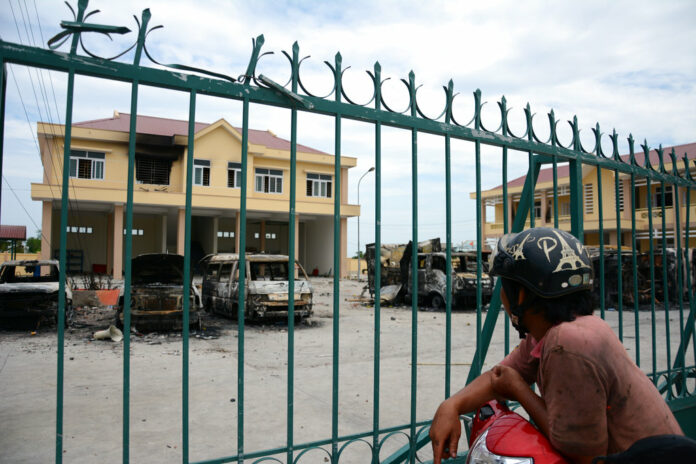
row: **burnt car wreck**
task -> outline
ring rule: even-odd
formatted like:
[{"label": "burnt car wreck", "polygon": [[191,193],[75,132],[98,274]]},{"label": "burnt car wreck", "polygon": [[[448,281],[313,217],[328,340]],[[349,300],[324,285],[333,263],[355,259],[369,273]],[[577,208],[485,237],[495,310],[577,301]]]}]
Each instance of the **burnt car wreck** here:
[{"label": "burnt car wreck", "polygon": [[[184,256],[172,254],[144,254],[132,259],[131,266],[131,303],[130,307],[131,325],[141,331],[162,330],[181,330],[183,326],[184,294],[184,285],[188,285],[190,289],[189,302],[189,326],[196,326],[200,324],[200,308],[201,304],[200,293],[192,284],[192,276],[184,276]],[[119,299],[117,310],[117,324],[123,328],[124,312],[123,293]]]},{"label": "burnt car wreck", "polygon": [[[671,248],[654,250],[652,258],[655,265],[651,276],[650,253],[645,252],[636,254],[636,262],[635,266],[637,282],[637,291],[634,290],[634,266],[632,250],[626,246],[620,251],[614,247],[604,247],[604,302],[607,307],[618,307],[619,299],[618,270],[619,258],[621,263],[621,301],[624,306],[629,308],[650,304],[653,297],[656,304],[676,304],[680,301],[688,300],[688,277],[693,284],[696,275],[695,250],[690,250],[692,256],[688,256],[685,249],[681,260],[682,270],[682,288],[683,294],[679,296],[679,263],[677,250]],[[593,264],[595,276],[600,276],[600,249],[595,247],[587,247]],[[595,277],[593,289],[595,307],[599,307],[601,302],[601,279]]]},{"label": "burnt car wreck", "polygon": [[[260,320],[274,318],[287,318],[289,301],[289,258],[285,255],[247,254],[245,258],[244,309],[244,318],[251,320]],[[239,277],[239,269],[240,263],[238,254],[219,254],[204,258],[207,262],[206,270],[202,285],[202,294],[205,310],[236,319],[238,315],[238,306],[240,286]],[[302,266],[296,261],[294,267],[294,315],[297,320],[312,316],[313,289]]]},{"label": "burnt car wreck", "polygon": [[[438,238],[419,242],[417,253],[418,290],[413,292],[411,277],[411,264],[412,244],[398,245],[382,245],[380,253],[381,285],[380,294],[381,301],[397,303],[403,301],[408,304],[416,294],[419,306],[429,306],[437,309],[445,307],[447,292],[447,277],[446,254],[441,248],[440,241]],[[451,292],[453,305],[459,307],[475,307],[478,284],[477,273],[478,260],[476,252],[468,251],[466,252],[452,252],[451,257]],[[483,251],[481,267],[481,288],[482,304],[486,304],[492,295],[493,281],[486,273],[487,255],[491,252]],[[374,243],[366,246],[366,256],[368,264],[368,286],[371,296],[375,295],[374,277],[376,264]]]},{"label": "burnt car wreck", "polygon": [[[59,308],[59,287],[60,277],[58,260],[25,260],[23,261],[10,261],[3,263],[0,267],[0,322],[3,326],[10,324],[14,321],[30,319],[39,323],[46,321],[57,324]],[[65,288],[65,326],[68,326],[72,318],[72,294],[68,284]]]}]

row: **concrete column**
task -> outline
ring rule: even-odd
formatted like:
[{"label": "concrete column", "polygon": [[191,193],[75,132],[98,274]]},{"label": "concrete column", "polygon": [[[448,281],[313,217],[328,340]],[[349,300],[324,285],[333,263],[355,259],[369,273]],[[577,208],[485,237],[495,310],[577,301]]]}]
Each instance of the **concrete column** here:
[{"label": "concrete column", "polygon": [[214,216],[213,221],[213,228],[212,226],[213,232],[213,246],[212,253],[217,255],[218,251],[218,237],[217,233],[219,228],[219,218]]},{"label": "concrete column", "polygon": [[623,191],[624,205],[624,209],[622,213],[622,219],[626,219],[630,220],[631,212],[634,208],[631,199],[631,187],[630,183],[624,180],[620,180],[620,187]]},{"label": "concrete column", "polygon": [[241,215],[239,211],[236,213],[235,226],[235,251],[236,253],[240,253],[240,238],[241,224],[240,217]]},{"label": "concrete column", "polygon": [[340,191],[341,189],[341,204],[348,204],[348,168],[341,168]]},{"label": "concrete column", "polygon": [[548,203],[547,190],[543,190],[541,194],[541,222],[542,224],[546,223],[546,218],[548,207]]},{"label": "concrete column", "polygon": [[123,212],[124,208],[122,204],[114,204],[112,238],[113,236],[113,277],[120,280],[123,276]]},{"label": "concrete column", "polygon": [[167,251],[167,215],[165,214],[160,218],[162,219],[161,230],[161,238],[162,242],[161,247],[161,253],[166,253]]},{"label": "concrete column", "polygon": [[41,259],[51,259],[52,245],[52,201],[42,201],[42,226],[41,230],[42,234],[41,239]]},{"label": "concrete column", "polygon": [[114,233],[113,235],[114,225],[114,213],[110,211],[107,215],[106,247],[107,263],[106,262],[107,268],[106,272],[113,274],[113,266],[114,260],[113,253]]},{"label": "concrete column", "polygon": [[504,213],[507,215],[508,219],[508,224],[510,228],[512,227],[513,219],[512,211],[513,209],[513,197],[512,195],[508,195],[508,200],[507,205],[508,207],[506,212]]},{"label": "concrete column", "polygon": [[266,236],[265,238],[266,231],[265,233],[266,227],[266,222],[265,220],[261,220],[260,227],[260,251],[265,253],[266,249]]},{"label": "concrete column", "polygon": [[298,258],[299,261],[300,243],[300,215],[296,213],[295,220],[295,254],[297,260]]},{"label": "concrete column", "polygon": [[340,265],[339,276],[343,278],[347,277],[347,218],[341,218],[340,221]]},{"label": "concrete column", "polygon": [[185,209],[178,209],[177,236],[177,254],[184,256],[185,252],[185,219],[186,213]]}]

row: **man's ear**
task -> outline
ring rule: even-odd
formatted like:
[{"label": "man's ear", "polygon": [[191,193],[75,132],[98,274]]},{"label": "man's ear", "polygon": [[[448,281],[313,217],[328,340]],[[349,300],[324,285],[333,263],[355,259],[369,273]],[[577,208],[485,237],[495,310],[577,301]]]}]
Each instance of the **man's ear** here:
[{"label": "man's ear", "polygon": [[525,287],[521,286],[518,292],[518,305],[520,305],[524,302],[526,297],[527,297],[527,291]]}]

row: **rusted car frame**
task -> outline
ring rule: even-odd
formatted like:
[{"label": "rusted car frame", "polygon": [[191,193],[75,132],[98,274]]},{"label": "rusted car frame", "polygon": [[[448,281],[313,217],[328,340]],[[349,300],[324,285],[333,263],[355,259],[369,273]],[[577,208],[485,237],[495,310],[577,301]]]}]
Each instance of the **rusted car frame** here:
[{"label": "rusted car frame", "polygon": [[[289,259],[287,255],[264,254],[247,254],[245,258],[246,267],[245,276],[245,306],[244,310],[245,320],[260,320],[274,318],[287,318],[289,300],[288,263]],[[202,284],[202,296],[205,310],[236,319],[238,315],[239,283],[239,255],[234,253],[226,253],[203,258],[208,262]],[[296,260],[295,265],[295,283],[294,314],[297,319],[310,317],[313,313],[313,290],[306,273],[302,266]]]},{"label": "rusted car frame", "polygon": [[[140,331],[159,330],[181,330],[183,326],[183,312],[184,284],[190,285],[189,323],[192,327],[200,324],[200,314],[201,300],[199,290],[192,285],[191,275],[184,279],[184,257],[176,254],[144,254],[132,259],[131,268],[131,324]],[[117,322],[121,327],[123,323],[123,295],[121,295],[117,309]]]},{"label": "rusted car frame", "polygon": [[[437,310],[445,307],[447,291],[446,256],[445,252],[435,252],[431,253],[418,253],[418,289],[417,294],[419,305],[427,305]],[[451,287],[453,307],[475,307],[476,303],[477,284],[476,267],[476,253],[466,252],[452,253],[452,271],[451,275],[452,283]],[[481,285],[482,303],[486,304],[490,299],[493,289],[492,280],[486,273],[482,271]],[[409,276],[407,280],[405,298],[406,302],[410,302],[413,297],[409,266]]]},{"label": "rusted car frame", "polygon": [[[446,255],[442,250],[440,238],[418,242],[418,297],[419,305],[426,305],[436,308],[444,307],[446,300]],[[407,304],[412,300],[411,281],[411,242],[402,245],[392,244],[382,245],[380,252],[381,280],[382,291],[388,289],[393,302],[398,303],[402,298]],[[476,303],[477,281],[477,255],[475,251],[452,252],[452,300],[455,307],[474,307]],[[482,303],[486,304],[492,295],[493,281],[487,274],[487,258],[491,251],[483,250],[482,255],[482,274],[481,281]],[[373,297],[375,293],[374,282],[375,267],[377,262],[374,244],[367,244],[366,249],[366,256],[368,267],[368,287]],[[398,291],[391,290],[400,287]]]},{"label": "rusted car frame", "polygon": [[[59,278],[59,262],[55,260],[13,260],[0,264],[0,321],[4,325],[18,319],[35,319],[39,322],[46,320],[56,323],[58,318]],[[67,327],[72,319],[72,293],[69,284],[66,284],[65,297],[65,324]]]}]

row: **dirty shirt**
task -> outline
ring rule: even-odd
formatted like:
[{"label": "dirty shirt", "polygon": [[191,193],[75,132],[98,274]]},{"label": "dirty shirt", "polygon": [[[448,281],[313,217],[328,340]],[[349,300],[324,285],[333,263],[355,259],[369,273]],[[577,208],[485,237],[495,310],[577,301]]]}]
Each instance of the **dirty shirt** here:
[{"label": "dirty shirt", "polygon": [[573,455],[596,455],[624,451],[639,439],[660,434],[683,434],[669,408],[649,378],[634,363],[613,331],[601,318],[594,316],[582,316],[571,322],[565,322],[552,327],[538,344],[530,334],[501,363],[518,371],[528,384],[536,382],[546,405],[549,423],[550,440],[554,447],[563,453]]}]

